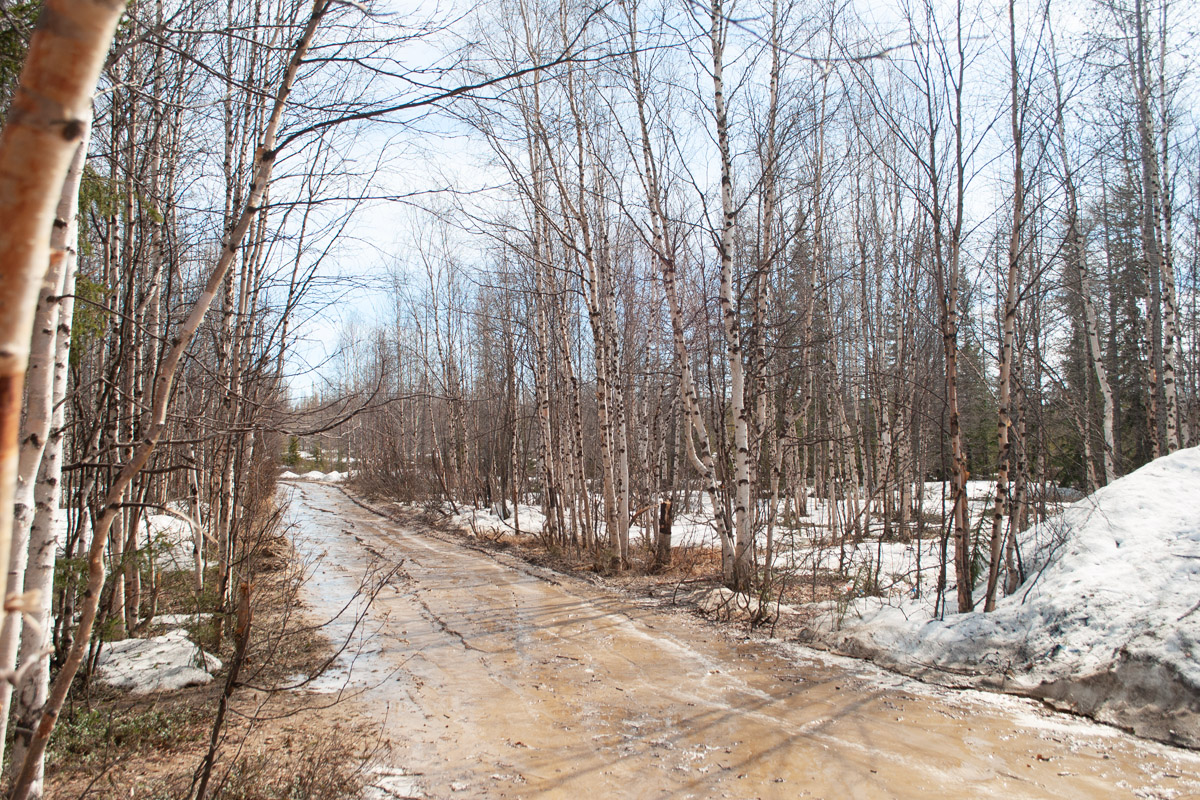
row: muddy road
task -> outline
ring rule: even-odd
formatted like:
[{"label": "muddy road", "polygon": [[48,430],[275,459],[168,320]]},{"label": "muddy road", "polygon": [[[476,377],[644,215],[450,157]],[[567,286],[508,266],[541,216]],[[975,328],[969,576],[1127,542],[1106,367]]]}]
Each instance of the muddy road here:
[{"label": "muddy road", "polygon": [[[854,662],[795,647],[738,639],[679,612],[647,605],[390,522],[353,504],[334,486],[299,482],[288,488],[297,546],[313,565],[305,598],[325,619],[348,607],[329,631],[333,638],[347,637],[356,616],[363,617],[337,667],[311,690],[342,693],[365,714],[374,715],[393,744],[375,797],[754,798],[1061,798],[1200,797],[1200,757],[1047,711],[1035,703],[1014,698],[933,688]],[[364,579],[382,587],[368,607],[354,597]],[[402,559],[401,571],[389,577],[388,569]]]}]

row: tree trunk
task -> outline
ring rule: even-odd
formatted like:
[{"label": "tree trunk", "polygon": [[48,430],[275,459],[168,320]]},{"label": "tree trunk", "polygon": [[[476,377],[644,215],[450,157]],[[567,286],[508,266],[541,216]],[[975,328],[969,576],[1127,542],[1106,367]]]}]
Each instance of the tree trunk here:
[{"label": "tree trunk", "polygon": [[657,536],[655,558],[655,569],[661,571],[670,567],[672,559],[672,527],[674,514],[672,500],[668,498],[663,498],[659,505]]},{"label": "tree trunk", "polygon": [[124,2],[79,2],[71,0],[47,0],[32,36],[23,69],[0,136],[0,248],[0,576],[9,574],[15,491],[19,468],[18,436],[25,379],[38,292],[51,260],[50,235],[69,166],[88,128],[91,99]]},{"label": "tree trunk", "polygon": [[1009,474],[1011,467],[1010,433],[1013,423],[1011,396],[1012,369],[1021,257],[1023,252],[1022,235],[1025,213],[1025,184],[1023,158],[1023,123],[1020,107],[1016,42],[1014,0],[1009,0],[1008,7],[1010,42],[1010,118],[1014,157],[1013,178],[1013,203],[1009,241],[1005,299],[1002,320],[1002,344],[999,363],[997,440],[998,444],[998,463],[984,612],[994,611],[1003,552],[1004,535],[1003,526],[1009,503]]},{"label": "tree trunk", "polygon": [[[90,139],[90,113],[89,124],[83,135],[65,181],[56,219],[53,246],[63,249],[63,283],[58,301],[58,322],[54,337],[52,418],[36,484],[34,517],[29,540],[29,560],[25,575],[25,590],[37,593],[36,608],[28,612],[29,622],[22,631],[19,650],[19,664],[28,671],[25,679],[16,688],[12,711],[14,724],[13,751],[9,766],[22,764],[36,717],[47,696],[50,674],[49,660],[54,573],[61,494],[67,393],[77,259],[78,209],[79,187]],[[32,796],[41,798],[43,762],[36,765]]]},{"label": "tree trunk", "polygon": [[734,439],[734,523],[735,529],[732,586],[739,591],[749,590],[754,577],[751,501],[749,426],[745,398],[745,379],[740,326],[734,297],[733,274],[733,256],[736,213],[733,196],[733,169],[725,95],[723,70],[724,52],[728,27],[722,0],[712,0],[709,37],[711,45],[714,113],[721,170],[721,222],[718,251],[721,268],[719,302],[726,348],[726,356],[730,377],[730,402]]},{"label": "tree trunk", "polygon": [[[103,551],[119,507],[119,501],[134,478],[144,467],[165,430],[176,371],[187,347],[211,305],[257,212],[270,179],[276,156],[276,137],[286,102],[317,28],[329,7],[329,0],[316,0],[305,28],[292,52],[256,153],[252,184],[237,224],[227,236],[218,259],[205,286],[171,342],[156,379],[153,397],[142,439],[131,460],[124,465],[100,506],[88,555],[88,578],[79,620],[72,646],[52,687],[42,715],[31,738],[29,748],[11,792],[11,800],[26,800],[49,738],[89,643],[104,579]],[[114,25],[121,9],[117,6],[104,6]],[[0,151],[0,176],[6,157]],[[111,37],[111,26],[104,31]]]},{"label": "tree trunk", "polygon": [[640,69],[636,39],[636,4],[629,4],[630,73],[638,115],[641,151],[641,171],[650,213],[653,256],[658,265],[670,320],[674,355],[680,371],[680,393],[686,420],[683,433],[685,452],[692,466],[700,477],[711,504],[718,535],[722,548],[724,578],[729,583],[733,578],[733,545],[731,525],[723,511],[709,435],[701,413],[699,398],[685,341],[682,307],[676,287],[676,262],[668,242],[664,200],[652,149],[646,104],[646,92]]}]

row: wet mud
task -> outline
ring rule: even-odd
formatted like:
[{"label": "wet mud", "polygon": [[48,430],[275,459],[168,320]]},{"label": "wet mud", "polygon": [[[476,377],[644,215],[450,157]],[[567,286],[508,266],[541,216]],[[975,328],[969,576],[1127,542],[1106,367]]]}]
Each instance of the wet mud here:
[{"label": "wet mud", "polygon": [[386,520],[354,504],[335,486],[299,482],[287,489],[297,548],[312,564],[305,598],[318,616],[338,619],[328,628],[331,638],[348,643],[333,670],[305,690],[338,693],[378,721],[395,745],[382,769],[376,797],[751,798],[1166,798],[1200,797],[1200,756],[1050,711],[1032,700],[930,687],[852,660],[832,658],[804,648],[733,638],[706,624],[565,578],[548,580],[537,571]]}]

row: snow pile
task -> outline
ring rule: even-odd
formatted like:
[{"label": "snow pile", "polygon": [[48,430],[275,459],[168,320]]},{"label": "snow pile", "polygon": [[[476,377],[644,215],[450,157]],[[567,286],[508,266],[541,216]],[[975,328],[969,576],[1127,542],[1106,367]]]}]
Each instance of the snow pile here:
[{"label": "snow pile", "polygon": [[343,482],[348,477],[348,473],[344,472],[333,471],[326,473],[317,470],[313,470],[301,475],[298,475],[289,471],[280,475],[280,478],[286,480],[306,480],[330,482],[336,483]]},{"label": "snow pile", "polygon": [[155,616],[152,621],[152,625],[173,628],[190,625],[197,625],[201,623],[204,615],[198,613],[172,614],[163,614]]},{"label": "snow pile", "polygon": [[102,684],[137,694],[174,690],[189,686],[206,684],[212,681],[212,673],[222,668],[220,660],[202,650],[189,639],[186,630],[175,629],[161,636],[145,639],[128,639],[103,645],[99,658],[96,676]]},{"label": "snow pile", "polygon": [[699,589],[687,595],[684,599],[695,604],[701,612],[720,620],[774,620],[785,614],[793,615],[797,612],[793,607],[780,603],[769,602],[763,607],[758,599],[745,593],[737,593],[725,586],[711,589]]},{"label": "snow pile", "polygon": [[279,479],[284,480],[289,480],[296,479],[300,477],[299,475],[289,470],[288,470],[279,475]]},{"label": "snow pile", "polygon": [[150,514],[142,517],[140,542],[148,542],[155,558],[156,565],[161,569],[168,571],[177,571],[192,570],[194,566],[194,541],[192,525],[189,520],[173,514]]},{"label": "snow pile", "polygon": [[512,507],[508,508],[508,517],[502,519],[495,508],[479,509],[460,507],[456,514],[451,506],[446,508],[448,523],[476,536],[495,537],[503,534],[514,533],[519,529],[522,534],[541,534],[545,524],[545,517],[537,507],[526,505],[516,506],[516,514],[512,513]]},{"label": "snow pile", "polygon": [[898,606],[852,611],[862,618],[845,620],[837,641],[839,649],[909,672],[935,670],[969,676],[969,682],[1036,696],[1153,738],[1200,747],[1200,516],[1196,512],[1200,488],[1200,448],[1191,448],[1159,459],[1082,500],[1021,536],[1027,579],[1013,595],[999,600],[995,612],[950,615],[943,621],[930,621],[928,607],[911,601]]}]

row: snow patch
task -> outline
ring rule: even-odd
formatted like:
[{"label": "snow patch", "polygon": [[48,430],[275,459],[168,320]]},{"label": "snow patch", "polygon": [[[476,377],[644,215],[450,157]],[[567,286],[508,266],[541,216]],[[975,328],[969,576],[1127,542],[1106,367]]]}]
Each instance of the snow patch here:
[{"label": "snow patch", "polygon": [[1200,521],[1195,500],[1200,494],[1200,448],[1189,448],[1157,460],[1068,507],[1063,513],[1025,532],[1020,537],[1028,579],[1011,595],[998,600],[995,611],[948,615],[943,621],[929,619],[928,607],[915,600],[883,607],[878,600],[853,607],[836,639],[839,649],[906,671],[936,670],[966,676],[968,682],[1028,694],[1154,738],[1193,747],[1200,746],[1200,551]]},{"label": "snow patch", "polygon": [[301,475],[297,475],[291,472],[285,472],[280,477],[281,479],[298,480],[306,480],[339,483],[342,482],[348,477],[348,473],[344,472],[333,471],[326,473],[317,470],[313,470]]},{"label": "snow patch", "polygon": [[279,475],[280,480],[287,480],[296,479],[300,477],[299,475],[289,470],[288,470]]},{"label": "snow patch", "polygon": [[190,640],[185,630],[174,629],[161,636],[144,639],[128,639],[103,645],[98,662],[97,679],[105,685],[139,694],[176,690],[187,686],[207,684],[212,681],[212,673],[222,668],[220,660],[202,650]]},{"label": "snow patch", "polygon": [[183,614],[169,614],[154,616],[152,624],[166,627],[175,628],[187,625],[195,625],[200,623],[203,615],[196,613],[187,613]]},{"label": "snow patch", "polygon": [[495,508],[482,509],[460,508],[457,514],[452,506],[445,509],[448,523],[476,536],[494,537],[504,534],[516,533],[518,529],[523,534],[540,534],[544,529],[545,517],[537,507],[528,505],[515,506],[515,514],[512,508],[506,508],[507,517],[503,518],[497,512],[501,509]]},{"label": "snow patch", "polygon": [[191,571],[194,567],[194,539],[192,526],[189,518],[164,513],[147,515],[142,518],[140,526],[141,534],[140,539],[149,544],[157,566],[165,571]]},{"label": "snow patch", "polygon": [[795,609],[785,604],[766,603],[760,615],[760,600],[745,593],[737,593],[725,586],[708,590],[699,590],[691,594],[688,599],[695,604],[701,612],[722,620],[740,620],[763,619],[772,620],[783,614],[796,614]]},{"label": "snow patch", "polygon": [[380,766],[368,771],[368,782],[361,795],[362,800],[409,800],[426,797],[421,785],[418,774],[413,774],[402,768],[384,767]]}]

